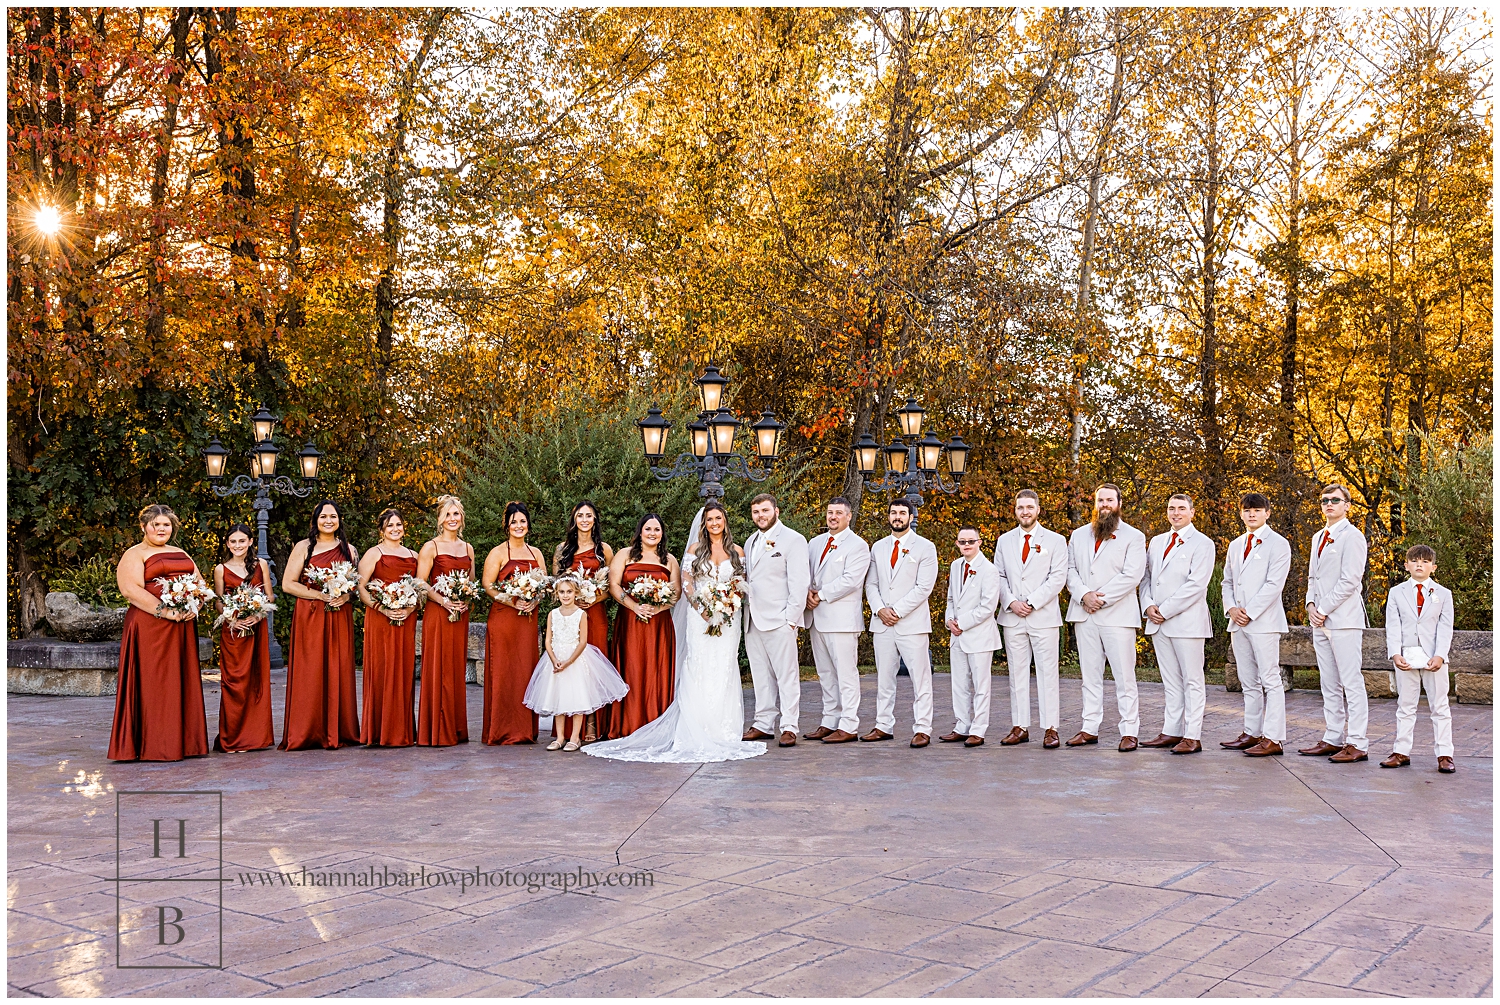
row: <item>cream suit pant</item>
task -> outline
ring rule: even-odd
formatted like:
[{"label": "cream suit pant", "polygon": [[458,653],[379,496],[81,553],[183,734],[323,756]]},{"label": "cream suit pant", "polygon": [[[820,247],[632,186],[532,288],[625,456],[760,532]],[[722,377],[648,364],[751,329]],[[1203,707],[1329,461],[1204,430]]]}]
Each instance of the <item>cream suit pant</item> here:
[{"label": "cream suit pant", "polygon": [[955,644],[950,651],[950,673],[952,693],[952,703],[956,721],[955,733],[985,737],[989,724],[991,705],[991,677],[994,650],[966,654]]},{"label": "cream suit pant", "polygon": [[1010,705],[1012,725],[1029,730],[1031,722],[1030,697],[1031,663],[1035,662],[1039,727],[1044,730],[1060,728],[1059,693],[1059,648],[1060,628],[1030,628],[1020,626],[1002,628],[1008,661]]},{"label": "cream suit pant", "polygon": [[1412,753],[1420,692],[1426,689],[1434,736],[1434,746],[1436,757],[1453,757],[1452,720],[1447,691],[1449,682],[1446,664],[1440,672],[1395,670],[1398,698],[1396,717],[1397,731],[1394,752],[1407,756]]},{"label": "cream suit pant", "polygon": [[1325,629],[1313,628],[1313,639],[1323,698],[1326,730],[1323,739],[1330,744],[1351,745],[1362,751],[1367,751],[1368,701],[1362,670],[1362,650],[1363,634],[1361,629]]},{"label": "cream suit pant", "polygon": [[770,733],[776,733],[778,702],[780,711],[780,730],[797,732],[800,709],[800,672],[797,649],[797,628],[789,624],[772,630],[761,630],[752,622],[746,633],[746,647],[756,699],[755,728]]},{"label": "cream suit pant", "polygon": [[855,733],[859,726],[860,683],[857,665],[859,632],[822,632],[813,627],[810,631],[811,646],[822,692],[823,708],[821,723],[823,727]]},{"label": "cream suit pant", "polygon": [[931,735],[933,710],[932,681],[928,634],[898,635],[893,629],[872,634],[877,670],[876,728],[892,734],[895,726],[896,682],[900,664],[904,660],[913,688],[913,732]]},{"label": "cream suit pant", "polygon": [[1104,671],[1107,662],[1114,678],[1121,736],[1139,737],[1138,691],[1135,671],[1137,630],[1132,627],[1099,626],[1089,621],[1074,622],[1079,653],[1082,681],[1083,731],[1093,735],[1099,735],[1103,719]]},{"label": "cream suit pant", "polygon": [[1204,638],[1171,638],[1156,632],[1152,637],[1164,688],[1165,714],[1162,731],[1164,735],[1200,740],[1206,701],[1204,674]]},{"label": "cream suit pant", "polygon": [[1284,745],[1286,738],[1285,700],[1279,657],[1282,635],[1278,633],[1249,633],[1240,630],[1229,633],[1245,703],[1244,733],[1253,737],[1261,737]]}]

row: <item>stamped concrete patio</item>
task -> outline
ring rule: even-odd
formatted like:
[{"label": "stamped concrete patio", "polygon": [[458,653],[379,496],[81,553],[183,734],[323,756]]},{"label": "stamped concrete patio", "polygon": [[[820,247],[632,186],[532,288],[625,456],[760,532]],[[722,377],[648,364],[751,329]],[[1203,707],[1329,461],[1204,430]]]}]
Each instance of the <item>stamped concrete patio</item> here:
[{"label": "stamped concrete patio", "polygon": [[[9,992],[36,995],[411,995],[1136,996],[1489,996],[1492,991],[1492,709],[1455,706],[1458,774],[1437,775],[1424,719],[1411,768],[1379,770],[1394,730],[1394,701],[1371,701],[1372,761],[1347,767],[1295,756],[1257,761],[1216,749],[1239,729],[1239,696],[1211,686],[1204,754],[1116,753],[1109,725],[1100,747],[1044,752],[1038,740],[1018,748],[805,743],[739,763],[682,766],[621,764],[534,747],[268,752],[159,765],[112,765],[104,759],[113,699],[12,696],[9,702]],[[222,970],[117,969],[116,790],[222,790]],[[373,889],[241,884],[239,874],[365,868],[651,872],[652,885],[568,893],[520,888]],[[135,923],[152,902],[140,885],[121,884],[119,962],[201,963],[220,885],[198,881],[174,898],[194,936],[166,950],[179,928]],[[1317,693],[1290,695],[1291,746],[1309,744],[1322,729]],[[1160,724],[1161,686],[1142,685],[1143,733]],[[1078,723],[1078,682],[1063,682],[1065,737]],[[949,728],[947,677],[937,677],[938,731]],[[909,732],[909,684],[902,680],[897,735]],[[469,688],[471,735],[479,735],[479,689]],[[1005,719],[1004,678],[996,677],[996,721]],[[804,683],[804,709],[816,708],[817,684]],[[207,687],[211,733],[217,688]],[[867,717],[875,681],[864,678]]]}]

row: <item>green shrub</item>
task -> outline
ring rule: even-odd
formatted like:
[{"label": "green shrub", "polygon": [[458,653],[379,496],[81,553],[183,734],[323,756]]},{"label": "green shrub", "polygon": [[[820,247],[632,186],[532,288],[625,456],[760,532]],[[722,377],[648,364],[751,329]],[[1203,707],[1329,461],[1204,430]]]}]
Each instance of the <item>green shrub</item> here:
[{"label": "green shrub", "polygon": [[1492,435],[1484,432],[1464,447],[1443,447],[1425,438],[1423,469],[1413,474],[1408,488],[1401,496],[1405,518],[1405,536],[1398,544],[1394,563],[1401,568],[1407,546],[1426,543],[1437,551],[1438,568],[1434,578],[1454,592],[1456,629],[1493,630],[1492,575],[1493,550],[1492,531]]},{"label": "green shrub", "polygon": [[121,608],[128,604],[118,588],[116,569],[116,564],[103,555],[97,555],[74,568],[52,576],[48,585],[51,592],[68,592],[77,595],[83,602],[110,608]]}]

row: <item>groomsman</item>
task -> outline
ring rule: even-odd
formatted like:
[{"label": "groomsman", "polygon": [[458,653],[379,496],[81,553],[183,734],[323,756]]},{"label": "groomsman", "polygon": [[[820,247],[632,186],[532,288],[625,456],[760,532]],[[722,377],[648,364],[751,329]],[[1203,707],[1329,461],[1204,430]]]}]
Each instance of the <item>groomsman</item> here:
[{"label": "groomsman", "polygon": [[951,565],[945,621],[950,633],[950,676],[956,725],[951,733],[939,738],[943,742],[963,742],[968,748],[983,745],[990,715],[992,662],[994,653],[1001,645],[1000,633],[995,620],[1000,591],[1000,576],[994,565],[982,555],[981,538],[976,527],[960,527],[956,542],[960,555]]},{"label": "groomsman", "polygon": [[1023,488],[1014,499],[1018,526],[999,538],[993,562],[1000,574],[1000,609],[998,620],[1003,632],[1008,662],[1012,730],[1001,740],[1002,746],[1029,742],[1031,666],[1034,660],[1036,670],[1039,724],[1044,731],[1043,747],[1050,750],[1060,746],[1059,675],[1059,640],[1063,617],[1058,597],[1068,577],[1068,546],[1065,537],[1040,525],[1040,502],[1036,491]]},{"label": "groomsman", "polygon": [[807,548],[810,576],[804,618],[822,691],[823,713],[820,726],[802,738],[840,744],[858,739],[860,686],[857,664],[859,636],[863,630],[862,589],[870,563],[870,546],[850,528],[853,507],[840,495],[829,501],[826,508],[827,533],[816,536]]},{"label": "groomsman", "polygon": [[1323,487],[1319,500],[1325,520],[1325,528],[1317,532],[1311,543],[1306,601],[1324,701],[1325,733],[1319,744],[1298,751],[1305,756],[1328,756],[1335,764],[1367,760],[1368,703],[1362,671],[1362,631],[1366,624],[1362,585],[1367,559],[1367,543],[1363,534],[1347,518],[1351,498],[1346,487],[1334,484]]},{"label": "groomsman", "polygon": [[1228,545],[1221,594],[1245,705],[1245,724],[1237,739],[1221,742],[1221,746],[1257,757],[1282,755],[1286,731],[1285,703],[1279,655],[1282,636],[1289,630],[1281,597],[1292,558],[1291,543],[1269,526],[1270,501],[1261,493],[1248,493],[1241,498],[1241,518],[1247,531]]},{"label": "groomsman", "polygon": [[1146,632],[1152,639],[1164,687],[1165,707],[1164,724],[1160,735],[1141,746],[1157,748],[1170,747],[1173,754],[1200,753],[1202,723],[1205,709],[1204,642],[1212,633],[1212,620],[1207,601],[1208,585],[1215,567],[1216,550],[1212,539],[1193,528],[1194,507],[1190,497],[1180,493],[1168,497],[1167,515],[1171,531],[1154,537],[1147,550],[1146,571],[1139,590],[1139,600],[1146,618]]},{"label": "groomsman", "polygon": [[931,621],[928,600],[937,578],[938,560],[935,546],[912,529],[913,512],[904,498],[891,501],[887,511],[891,534],[872,546],[865,593],[872,613],[870,621],[877,669],[876,725],[861,741],[892,740],[895,724],[896,678],[900,664],[904,662],[912,681],[914,696],[914,734],[911,747],[926,747],[930,741],[933,709],[930,652]]},{"label": "groomsman", "polygon": [[778,698],[780,710],[780,747],[795,746],[800,706],[800,670],[796,634],[803,615],[810,581],[806,538],[781,523],[775,496],[761,493],[751,501],[751,517],[757,528],[744,545],[748,598],[745,637],[756,701],[754,725],[742,737],[747,740],[770,739],[776,729]]},{"label": "groomsman", "polygon": [[1138,694],[1135,672],[1136,635],[1142,620],[1136,592],[1145,570],[1146,543],[1143,533],[1120,520],[1120,492],[1115,484],[1105,483],[1096,488],[1094,521],[1074,530],[1070,538],[1068,584],[1071,599],[1066,619],[1074,624],[1082,671],[1083,729],[1066,743],[1074,747],[1096,743],[1103,719],[1103,677],[1106,661],[1114,676],[1121,735],[1118,750],[1125,752],[1137,750],[1139,726]]}]

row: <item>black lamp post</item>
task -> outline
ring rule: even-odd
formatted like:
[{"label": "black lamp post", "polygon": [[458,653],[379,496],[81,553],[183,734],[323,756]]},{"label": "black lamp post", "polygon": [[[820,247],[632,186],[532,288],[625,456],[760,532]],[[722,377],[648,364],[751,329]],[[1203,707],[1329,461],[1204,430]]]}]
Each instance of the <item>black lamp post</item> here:
[{"label": "black lamp post", "polygon": [[[202,453],[212,490],[219,498],[253,492],[258,536],[258,556],[266,560],[271,573],[270,588],[276,585],[275,564],[269,553],[268,534],[269,513],[273,507],[272,491],[303,499],[315,490],[322,453],[310,441],[296,454],[301,478],[300,486],[290,476],[274,474],[281,449],[273,442],[274,429],[279,419],[262,406],[250,419],[256,440],[255,445],[248,451],[251,473],[237,475],[228,486],[223,484],[230,452],[216,437]],[[283,654],[274,634],[274,612],[267,612],[267,624],[272,668],[280,668],[284,665]]]},{"label": "black lamp post", "polygon": [[[924,502],[921,492],[930,490],[950,494],[955,493],[965,473],[969,446],[956,435],[946,445],[931,431],[921,437],[925,412],[913,397],[908,397],[905,404],[895,412],[902,433],[885,446],[877,442],[867,431],[854,446],[856,468],[871,489],[904,493],[904,498],[915,514]],[[885,459],[885,475],[880,481],[872,484],[878,457],[883,454]],[[939,470],[942,458],[946,452],[951,480],[945,480]]]},{"label": "black lamp post", "polygon": [[688,424],[690,452],[680,454],[671,468],[661,467],[666,455],[667,436],[672,425],[655,405],[651,406],[646,417],[636,423],[642,438],[643,453],[655,477],[662,481],[685,477],[697,477],[700,482],[700,498],[719,498],[723,496],[723,480],[730,475],[757,482],[767,479],[781,451],[786,425],[777,420],[771,410],[763,410],[758,421],[750,425],[754,454],[764,465],[758,469],[749,467],[746,457],[735,450],[735,440],[742,423],[724,404],[724,395],[729,382],[714,364],[709,363],[695,383],[698,388],[701,410],[696,420]]}]

